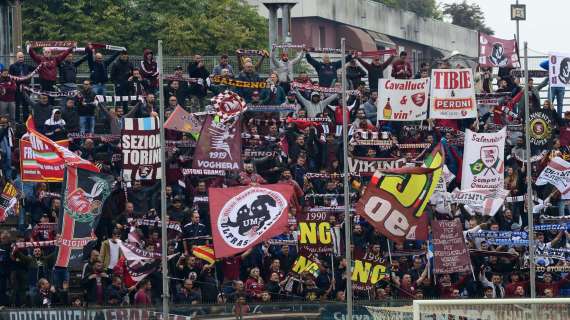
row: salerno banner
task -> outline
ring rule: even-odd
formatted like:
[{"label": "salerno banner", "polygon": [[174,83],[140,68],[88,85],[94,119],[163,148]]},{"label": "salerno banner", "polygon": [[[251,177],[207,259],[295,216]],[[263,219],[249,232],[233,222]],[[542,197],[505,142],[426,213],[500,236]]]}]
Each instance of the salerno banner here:
[{"label": "salerno banner", "polygon": [[504,185],[504,171],[505,163],[504,154],[506,135],[506,127],[495,133],[476,133],[466,128],[464,143],[464,150],[462,168],[462,178],[461,185],[462,189],[484,188],[489,189],[502,189]]}]

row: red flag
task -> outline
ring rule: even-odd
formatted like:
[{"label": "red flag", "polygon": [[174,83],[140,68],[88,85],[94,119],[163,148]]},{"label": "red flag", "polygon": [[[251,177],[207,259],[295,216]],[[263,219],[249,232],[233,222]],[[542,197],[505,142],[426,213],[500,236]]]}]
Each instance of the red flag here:
[{"label": "red flag", "polygon": [[385,236],[394,241],[401,242],[412,239],[427,240],[427,220],[424,211],[437,185],[443,170],[444,156],[442,148],[439,144],[424,161],[424,167],[416,168],[400,168],[383,171],[376,171],[363,196],[356,205],[356,211]]},{"label": "red flag", "polygon": [[481,67],[519,67],[520,64],[515,39],[509,40],[502,39],[481,33],[479,34],[479,63]]},{"label": "red flag", "polygon": [[283,233],[288,227],[288,202],[294,194],[294,188],[290,185],[284,184],[260,185],[259,186],[224,188],[210,188],[209,193],[211,221],[215,255],[217,259],[243,252],[261,242]]},{"label": "red flag", "polygon": [[199,134],[201,130],[202,126],[200,119],[194,115],[184,110],[181,106],[177,106],[165,123],[163,128],[177,131],[194,134]]},{"label": "red flag", "polygon": [[63,172],[63,165],[71,166],[95,172],[100,172],[99,168],[89,161],[82,158],[68,149],[51,140],[36,130],[32,117],[30,116],[26,122],[27,132],[30,142],[31,150],[33,151],[35,160],[40,167],[47,168],[58,166]]}]

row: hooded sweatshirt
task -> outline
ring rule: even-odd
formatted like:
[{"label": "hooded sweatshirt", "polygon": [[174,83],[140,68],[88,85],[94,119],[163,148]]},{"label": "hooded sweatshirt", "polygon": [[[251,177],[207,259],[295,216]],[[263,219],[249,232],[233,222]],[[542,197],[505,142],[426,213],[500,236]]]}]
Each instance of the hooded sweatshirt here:
[{"label": "hooded sweatshirt", "polygon": [[156,61],[154,59],[152,50],[146,48],[143,52],[143,59],[140,64],[141,74],[144,79],[148,79],[152,88],[158,88],[158,70]]},{"label": "hooded sweatshirt", "polygon": [[[51,113],[51,117],[45,121],[44,126],[44,134],[49,138],[54,141],[63,140],[67,138],[66,127],[66,122],[61,117],[59,120],[55,120],[55,116],[56,112],[61,112],[61,109],[53,109]],[[55,131],[60,128],[60,131]]]},{"label": "hooded sweatshirt", "polygon": [[311,92],[311,100],[307,100],[296,88],[295,93],[301,105],[304,106],[307,111],[307,117],[316,117],[318,113],[322,113],[326,106],[338,98],[338,94],[334,94],[316,103],[312,101],[313,96],[321,95],[317,92]]}]

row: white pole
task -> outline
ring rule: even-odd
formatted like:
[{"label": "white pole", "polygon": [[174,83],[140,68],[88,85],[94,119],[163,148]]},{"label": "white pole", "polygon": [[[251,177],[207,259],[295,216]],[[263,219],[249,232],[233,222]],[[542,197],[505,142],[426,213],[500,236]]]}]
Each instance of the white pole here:
[{"label": "white pole", "polygon": [[169,312],[168,260],[167,241],[167,230],[166,185],[166,166],[165,133],[163,123],[164,125],[165,113],[164,92],[163,87],[164,83],[163,78],[164,73],[163,62],[162,40],[158,40],[158,61],[159,83],[159,104],[160,108],[159,112],[160,134],[160,139],[161,147],[160,149],[162,162],[161,167],[161,251],[162,281],[162,289],[163,293],[162,298],[162,306],[163,320],[168,320]]},{"label": "white pole", "polygon": [[532,189],[531,162],[530,128],[529,114],[530,110],[528,92],[529,75],[528,74],[528,46],[527,42],[524,42],[524,64],[525,72],[524,70],[525,82],[524,90],[525,100],[525,118],[526,152],[526,171],[527,193],[527,206],[528,228],[529,250],[530,280],[530,293],[531,298],[536,298],[536,277],[535,258],[534,229],[533,212]]},{"label": "white pole", "polygon": [[350,210],[349,183],[348,160],[348,125],[347,104],[346,81],[346,75],[345,42],[345,38],[341,38],[341,50],[342,54],[341,58],[342,66],[342,82],[342,107],[343,123],[342,127],[343,137],[343,167],[344,179],[343,183],[344,187],[344,210],[345,232],[345,254],[347,262],[346,276],[347,280],[346,289],[347,315],[346,319],[352,319],[353,292],[352,287],[352,272],[351,265],[352,261],[351,252],[351,224]]}]

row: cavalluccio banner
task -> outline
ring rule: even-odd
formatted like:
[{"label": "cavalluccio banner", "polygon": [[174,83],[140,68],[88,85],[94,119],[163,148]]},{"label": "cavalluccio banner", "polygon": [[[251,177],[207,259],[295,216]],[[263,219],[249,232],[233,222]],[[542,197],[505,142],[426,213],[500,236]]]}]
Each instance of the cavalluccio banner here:
[{"label": "cavalluccio banner", "polygon": [[407,162],[406,158],[380,158],[358,157],[353,157],[349,156],[348,158],[349,168],[350,173],[357,173],[363,175],[373,175],[376,170],[384,170],[391,169],[400,168],[405,166]]},{"label": "cavalluccio banner", "polygon": [[286,184],[272,184],[253,187],[209,188],[211,223],[215,256],[219,258],[230,256],[242,252],[263,241],[283,233],[288,228],[288,205],[294,194],[293,186]]},{"label": "cavalluccio banner", "polygon": [[161,160],[160,149],[159,121],[157,117],[149,117],[147,118],[123,118],[123,124],[121,140],[121,145],[123,157],[123,177],[125,181],[142,180],[151,180],[160,179]]},{"label": "cavalluccio banner", "polygon": [[475,118],[477,115],[477,107],[474,87],[473,74],[471,69],[433,69],[431,77],[431,93],[430,118],[435,119],[452,119]]},{"label": "cavalluccio banner", "polygon": [[58,244],[59,250],[55,266],[66,267],[71,263],[73,265],[82,257],[83,247],[96,238],[93,232],[97,226],[103,205],[106,199],[111,194],[111,184],[115,179],[111,176],[93,172],[69,166],[66,166],[64,187],[60,217],[58,224]]},{"label": "cavalluccio banner", "polygon": [[502,189],[504,184],[504,149],[506,137],[506,127],[495,133],[476,133],[466,128],[464,143],[464,149],[461,188],[465,189],[481,188],[488,189]]},{"label": "cavalluccio banner", "polygon": [[443,170],[444,154],[440,143],[424,161],[424,167],[416,168],[402,168],[376,172],[372,178],[363,196],[356,205],[356,212],[367,220],[373,227],[391,240],[401,243],[408,239],[427,240],[427,218],[424,211],[439,181]]},{"label": "cavalluccio banner", "polygon": [[481,33],[479,34],[479,65],[482,67],[519,67],[520,65],[516,45],[516,39],[508,40],[502,39]]},{"label": "cavalluccio banner", "polygon": [[224,176],[226,171],[238,171],[242,168],[241,155],[241,129],[239,120],[230,125],[226,125],[222,123],[214,121],[212,116],[208,116],[203,124],[199,139],[194,156],[192,167],[193,174],[214,175]]},{"label": "cavalluccio banner", "polygon": [[402,80],[394,79],[380,79],[377,104],[378,112],[378,120],[394,121],[410,121],[423,120],[427,118],[427,111],[429,91],[429,78]]}]

